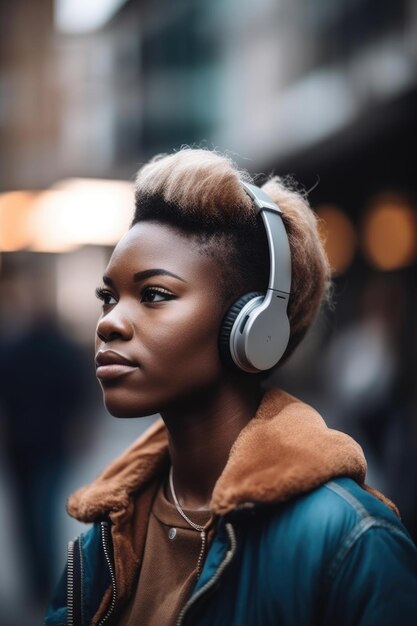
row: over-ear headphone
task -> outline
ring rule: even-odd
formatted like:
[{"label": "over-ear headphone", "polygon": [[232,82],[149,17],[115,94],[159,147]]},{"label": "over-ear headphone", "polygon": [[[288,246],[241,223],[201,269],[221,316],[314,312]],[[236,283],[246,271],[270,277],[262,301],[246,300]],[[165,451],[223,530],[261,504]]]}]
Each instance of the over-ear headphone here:
[{"label": "over-ear headphone", "polygon": [[285,352],[290,337],[290,327],[287,311],[288,302],[291,289],[291,258],[289,242],[282,218],[282,211],[264,191],[252,184],[242,183],[245,190],[252,199],[256,213],[262,217],[268,241],[270,261],[269,283],[266,294],[251,292],[243,295],[230,307],[222,322],[219,339],[220,352],[224,362],[233,364],[245,372],[255,373],[269,369],[277,364]]}]

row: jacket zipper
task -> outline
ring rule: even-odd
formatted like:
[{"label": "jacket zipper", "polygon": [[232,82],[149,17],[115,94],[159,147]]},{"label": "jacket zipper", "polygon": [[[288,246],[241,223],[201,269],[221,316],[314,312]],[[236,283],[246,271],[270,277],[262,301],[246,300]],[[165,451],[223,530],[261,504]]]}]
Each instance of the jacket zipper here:
[{"label": "jacket zipper", "polygon": [[73,618],[74,616],[74,545],[75,541],[69,541],[68,545],[67,554],[67,626],[74,626]]},{"label": "jacket zipper", "polygon": [[232,523],[226,523],[225,527],[227,532],[230,544],[230,548],[227,552],[225,557],[219,566],[212,578],[190,598],[181,611],[176,622],[176,626],[182,626],[184,619],[189,611],[202,597],[208,591],[217,583],[223,572],[234,556],[236,549],[236,538]]},{"label": "jacket zipper", "polygon": [[67,626],[82,626],[84,622],[82,613],[83,609],[83,602],[82,598],[83,588],[83,564],[81,538],[80,537],[68,543],[67,558]]},{"label": "jacket zipper", "polygon": [[109,619],[113,612],[116,604],[116,578],[113,563],[111,556],[111,551],[109,545],[109,539],[108,522],[100,522],[101,532],[102,544],[106,560],[109,570],[111,579],[112,593],[112,597],[110,606],[108,610],[104,616],[97,625],[101,626]]}]

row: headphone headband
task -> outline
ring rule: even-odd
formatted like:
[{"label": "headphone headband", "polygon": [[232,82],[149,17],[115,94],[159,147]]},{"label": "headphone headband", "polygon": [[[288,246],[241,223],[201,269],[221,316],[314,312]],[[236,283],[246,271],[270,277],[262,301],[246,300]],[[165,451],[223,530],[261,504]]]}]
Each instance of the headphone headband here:
[{"label": "headphone headband", "polygon": [[281,210],[275,202],[260,188],[250,183],[242,182],[242,185],[246,191],[253,201],[254,207],[257,213],[267,209],[282,214]]},{"label": "headphone headband", "polygon": [[252,199],[256,213],[261,215],[267,235],[270,257],[270,271],[268,289],[280,293],[284,299],[288,299],[291,289],[291,254],[287,234],[282,219],[282,211],[274,201],[261,189],[253,185],[243,182],[242,184],[245,190]]}]

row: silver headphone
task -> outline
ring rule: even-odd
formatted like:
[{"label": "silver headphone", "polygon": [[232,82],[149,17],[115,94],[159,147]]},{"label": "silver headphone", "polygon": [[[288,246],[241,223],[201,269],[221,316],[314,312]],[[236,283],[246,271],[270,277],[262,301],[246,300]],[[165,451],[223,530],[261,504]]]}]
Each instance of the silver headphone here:
[{"label": "silver headphone", "polygon": [[282,211],[264,191],[252,184],[242,183],[245,190],[252,199],[256,213],[261,215],[266,232],[269,247],[270,263],[269,283],[266,294],[255,292],[248,293],[240,297],[230,308],[223,320],[220,332],[219,344],[222,356],[226,361],[234,363],[241,370],[252,373],[268,370],[277,364],[285,352],[290,337],[290,326],[287,313],[288,302],[291,289],[291,256],[288,238],[282,219]]}]

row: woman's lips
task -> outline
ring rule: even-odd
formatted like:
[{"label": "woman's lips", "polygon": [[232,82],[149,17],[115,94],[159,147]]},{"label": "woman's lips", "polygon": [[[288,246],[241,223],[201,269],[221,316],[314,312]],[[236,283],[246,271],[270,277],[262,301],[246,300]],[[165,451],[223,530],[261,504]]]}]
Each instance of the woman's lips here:
[{"label": "woman's lips", "polygon": [[113,363],[115,364],[102,365],[97,367],[96,372],[96,376],[101,380],[109,380],[123,376],[137,369],[138,366],[133,365],[119,364]]},{"label": "woman's lips", "polygon": [[105,350],[103,351],[99,351],[96,356],[96,376],[101,380],[109,380],[120,377],[132,372],[138,368],[138,364],[132,361],[128,357],[113,350]]}]

